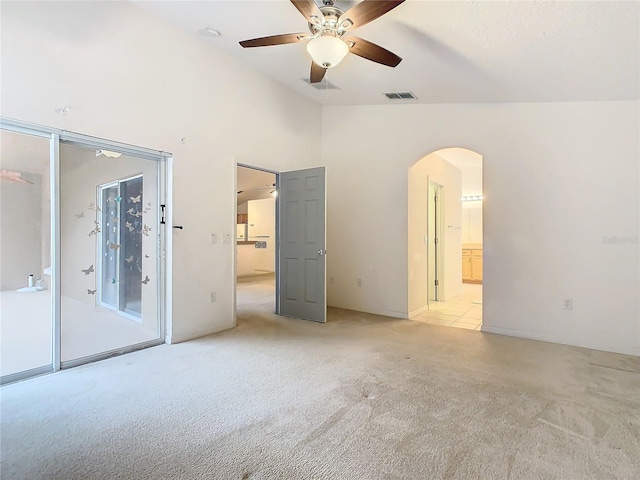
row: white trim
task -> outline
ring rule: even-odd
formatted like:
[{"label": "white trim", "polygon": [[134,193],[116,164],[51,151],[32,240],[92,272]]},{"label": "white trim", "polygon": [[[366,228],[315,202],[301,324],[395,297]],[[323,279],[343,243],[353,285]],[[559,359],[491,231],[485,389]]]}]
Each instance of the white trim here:
[{"label": "white trim", "polygon": [[120,348],[83,357],[66,361],[61,364],[62,369],[66,369],[110,358],[116,356],[118,356],[151,347],[162,345],[164,342],[162,338],[159,338],[147,341]]},{"label": "white trim", "polygon": [[158,160],[158,157],[171,157],[171,153],[166,152],[104,139],[59,129],[8,118],[4,117],[0,117],[0,129],[5,129],[47,137],[51,135],[59,135],[60,141],[71,144],[94,147],[101,149],[116,151],[127,155]]},{"label": "white trim", "polygon": [[12,374],[5,375],[0,378],[0,385],[4,385],[27,379],[46,374],[54,372],[52,365],[46,365],[48,366],[39,367],[27,370],[22,371]]},{"label": "white trim", "polygon": [[531,340],[542,341],[557,344],[603,351],[623,354],[627,355],[640,356],[640,347],[622,347],[590,342],[584,342],[576,343],[571,339],[559,339],[524,331],[505,328],[488,326],[483,324],[481,327],[482,332],[526,339]]},{"label": "white trim", "polygon": [[61,276],[60,272],[61,258],[61,250],[60,215],[58,214],[60,210],[60,165],[59,136],[56,134],[52,134],[50,144],[51,148],[50,153],[50,193],[51,197],[50,201],[51,227],[51,271],[52,321],[53,325],[52,334],[53,371],[58,371],[61,367]]},{"label": "white trim", "polygon": [[229,325],[228,327],[200,330],[193,331],[189,333],[185,333],[178,335],[168,335],[164,338],[167,344],[173,344],[180,343],[191,340],[219,333],[228,330],[234,329],[236,325]]},{"label": "white trim", "polygon": [[[161,161],[165,164],[164,170],[161,167],[161,175],[164,175],[164,181],[160,183],[162,193],[159,191],[158,225],[160,225],[161,234],[160,243],[164,238],[164,250],[160,251],[161,257],[158,268],[161,267],[160,263],[163,262],[165,275],[159,275],[160,282],[164,284],[160,290],[159,306],[164,303],[165,308],[158,309],[164,317],[161,322],[161,338],[165,338],[166,343],[170,343],[166,338],[170,338],[173,328],[173,304],[172,300],[173,284],[173,261],[172,263],[173,230],[171,227],[173,220],[172,210],[173,188],[173,157],[170,156]],[[162,211],[160,205],[165,204],[165,224],[161,224]]]},{"label": "white trim", "polygon": [[233,328],[237,327],[237,267],[238,259],[237,236],[237,201],[238,193],[237,173],[239,164],[235,161],[235,167],[233,170],[233,181],[234,189],[233,194],[234,194],[232,227],[233,235],[233,249],[231,275],[232,273],[232,308]]},{"label": "white trim", "polygon": [[411,312],[409,312],[408,317],[410,319],[424,312],[429,310],[429,304],[428,304],[421,307],[420,308]]}]

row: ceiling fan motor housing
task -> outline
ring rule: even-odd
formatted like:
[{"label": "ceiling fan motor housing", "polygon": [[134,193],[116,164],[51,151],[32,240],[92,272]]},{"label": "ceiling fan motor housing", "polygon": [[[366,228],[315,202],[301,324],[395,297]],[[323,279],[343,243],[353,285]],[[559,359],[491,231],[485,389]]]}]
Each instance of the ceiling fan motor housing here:
[{"label": "ceiling fan motor housing", "polygon": [[339,18],[343,15],[344,11],[337,7],[330,5],[326,5],[319,8],[323,15],[323,18],[312,17],[314,21],[308,24],[310,32],[315,36],[328,35],[332,35],[340,38],[345,33],[347,28],[353,24],[348,20],[344,20],[340,26],[338,23]]}]

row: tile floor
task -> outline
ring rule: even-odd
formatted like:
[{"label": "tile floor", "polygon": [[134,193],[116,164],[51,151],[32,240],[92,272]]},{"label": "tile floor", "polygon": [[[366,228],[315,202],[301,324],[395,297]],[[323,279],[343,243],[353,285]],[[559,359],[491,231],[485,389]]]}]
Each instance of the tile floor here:
[{"label": "tile floor", "polygon": [[473,330],[481,330],[482,322],[482,285],[464,283],[462,294],[446,302],[432,302],[427,310],[411,319],[425,323],[462,328]]},{"label": "tile floor", "polygon": [[[463,284],[463,293],[447,302],[431,302],[430,309],[411,319],[413,320],[436,325],[449,326],[474,330],[480,330],[482,325],[482,285],[472,284]],[[238,320],[244,320],[246,315],[250,315],[262,307],[274,308],[275,286],[275,275],[263,275],[259,276],[239,277],[237,283]]]}]

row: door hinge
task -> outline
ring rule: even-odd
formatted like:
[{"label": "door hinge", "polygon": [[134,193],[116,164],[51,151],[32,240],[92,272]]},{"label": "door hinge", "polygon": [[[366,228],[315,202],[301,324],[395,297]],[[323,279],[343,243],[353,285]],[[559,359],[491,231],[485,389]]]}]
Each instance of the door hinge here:
[{"label": "door hinge", "polygon": [[439,281],[437,280],[435,280],[435,286],[439,286]]},{"label": "door hinge", "polygon": [[438,238],[436,238],[438,237],[434,238],[434,243],[437,244],[438,244]]},{"label": "door hinge", "polygon": [[160,205],[161,209],[161,217],[160,224],[166,224],[166,218],[165,213],[166,205],[162,204]]}]

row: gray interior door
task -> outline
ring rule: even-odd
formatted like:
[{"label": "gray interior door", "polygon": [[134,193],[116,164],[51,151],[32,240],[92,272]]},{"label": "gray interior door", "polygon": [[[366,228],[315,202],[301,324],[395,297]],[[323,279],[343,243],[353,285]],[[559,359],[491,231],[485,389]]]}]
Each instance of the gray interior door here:
[{"label": "gray interior door", "polygon": [[325,167],[311,169],[281,173],[279,184],[279,239],[280,243],[279,256],[278,294],[279,314],[319,322],[326,322],[325,239]]}]

